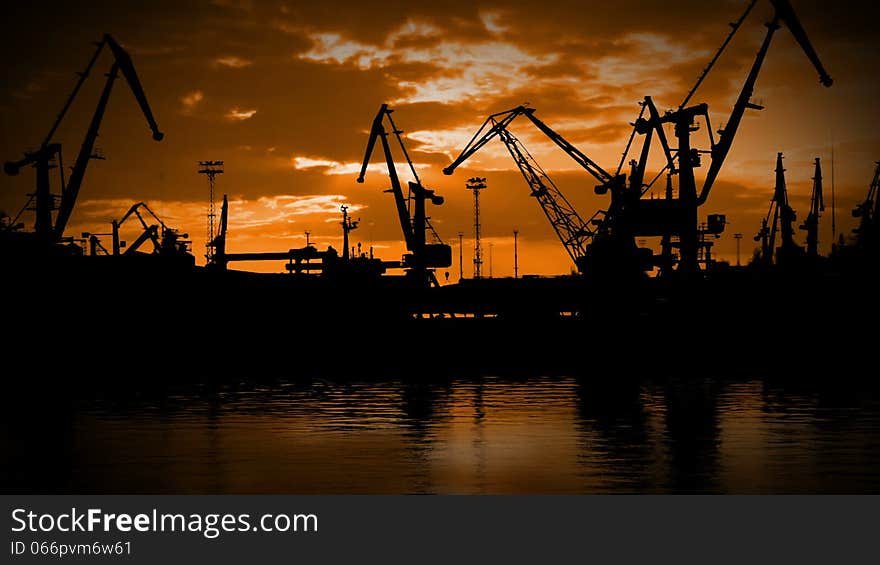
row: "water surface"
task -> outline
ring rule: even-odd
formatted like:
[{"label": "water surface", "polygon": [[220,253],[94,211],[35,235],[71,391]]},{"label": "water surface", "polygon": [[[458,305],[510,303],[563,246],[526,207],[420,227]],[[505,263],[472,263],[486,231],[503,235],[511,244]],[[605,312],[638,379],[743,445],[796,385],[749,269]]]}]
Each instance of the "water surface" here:
[{"label": "water surface", "polygon": [[612,385],[591,380],[560,377],[501,378],[484,377],[416,383],[396,380],[382,382],[288,381],[187,385],[87,394],[32,410],[20,405],[7,419],[2,437],[2,487],[5,492],[142,493],[622,493],[709,492],[713,493],[880,492],[880,402],[871,387],[782,384],[750,379],[631,380]]}]

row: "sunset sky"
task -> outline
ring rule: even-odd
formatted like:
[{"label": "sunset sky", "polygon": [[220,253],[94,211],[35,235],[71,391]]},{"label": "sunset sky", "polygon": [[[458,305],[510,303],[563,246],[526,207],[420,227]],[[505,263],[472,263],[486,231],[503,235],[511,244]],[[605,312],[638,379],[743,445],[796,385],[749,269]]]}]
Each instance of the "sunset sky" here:
[{"label": "sunset sky", "polygon": [[[457,155],[488,114],[528,102],[541,118],[610,172],[615,170],[643,96],[652,95],[661,111],[678,106],[748,1],[653,0],[604,2],[542,1],[331,2],[216,0],[15,3],[5,7],[0,37],[6,61],[0,93],[0,161],[12,160],[39,144],[104,32],[110,33],[130,51],[165,140],[155,143],[127,86],[118,82],[97,144],[108,160],[92,162],[67,234],[104,230],[134,202],[145,200],[167,223],[191,234],[198,262],[203,263],[207,182],[196,173],[198,160],[225,160],[226,173],[218,178],[218,194],[228,193],[231,201],[229,251],[280,251],[304,245],[306,229],[320,248],[341,246],[339,205],[347,203],[361,223],[353,238],[386,259],[398,259],[403,249],[384,164],[377,150],[364,185],[355,183],[371,121],[381,103],[389,103],[426,185],[446,197],[446,204],[429,210],[443,240],[457,245],[457,232],[465,233],[465,276],[471,274],[472,196],[464,181],[475,174],[489,178],[482,202],[484,238],[493,245],[495,277],[513,274],[512,230],[519,229],[521,273],[566,274],[573,267],[500,141],[493,142],[448,178],[440,170]],[[874,3],[840,0],[832,11],[820,0],[791,1],[835,84],[831,89],[821,88],[815,71],[785,28],[777,34],[753,98],[767,110],[748,113],[718,183],[702,213],[726,213],[731,226],[716,247],[723,258],[734,260],[733,232],[743,232],[743,259],[749,256],[772,193],[776,152],[784,152],[790,198],[800,221],[806,216],[814,158],[822,156],[828,208],[823,219],[820,248],[826,253],[831,243],[831,149],[834,144],[838,231],[847,234],[854,224],[850,209],[864,197],[880,151],[879,7]],[[722,127],[762,38],[772,10],[768,1],[761,0],[693,102],[709,102],[713,128]],[[608,204],[593,192],[594,180],[524,120],[511,127],[585,218]],[[65,166],[73,163],[112,57],[106,52],[56,137],[64,146]],[[34,187],[32,169],[16,177],[0,176],[0,209],[14,217]],[[694,138],[706,149],[705,126]],[[255,268],[282,270],[275,264]]]}]

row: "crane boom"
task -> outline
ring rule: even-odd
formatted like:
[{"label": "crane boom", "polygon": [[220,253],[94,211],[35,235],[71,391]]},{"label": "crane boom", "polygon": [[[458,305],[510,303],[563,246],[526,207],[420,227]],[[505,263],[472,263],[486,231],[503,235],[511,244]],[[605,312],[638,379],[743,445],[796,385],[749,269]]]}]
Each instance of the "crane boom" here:
[{"label": "crane boom", "polygon": [[85,174],[89,162],[93,157],[95,145],[113,86],[120,70],[129,85],[149,125],[154,140],[159,141],[165,137],[159,129],[153,115],[136,71],[129,55],[109,34],[105,34],[102,42],[108,45],[113,53],[115,60],[107,76],[107,80],[73,168],[69,181],[62,194],[61,202],[54,228],[54,236],[59,239],[63,234],[74,208]]},{"label": "crane boom", "polygon": [[168,229],[164,222],[153,212],[145,202],[137,202],[129,208],[129,209],[126,213],[117,223],[120,227],[133,213],[139,220],[144,228],[148,225],[138,211],[141,208],[145,209],[158,223],[163,229]]},{"label": "crane boom", "polygon": [[526,115],[532,123],[553,140],[598,180],[604,184],[613,177],[606,172],[549,127],[533,115],[536,109],[519,106],[510,110],[493,114],[487,118],[456,159],[442,171],[449,176],[461,164],[496,137],[502,141],[513,159],[530,189],[571,259],[579,267],[595,234],[591,226],[601,224],[604,219],[604,212],[600,211],[585,222],[559,189],[524,146],[507,128],[517,116]]},{"label": "crane boom", "polygon": [[816,69],[819,74],[821,84],[829,88],[834,82],[825,70],[793,8],[788,0],[771,0],[775,12],[772,21],[767,24],[767,33],[739,95],[724,129],[719,132],[719,141],[711,148],[711,163],[705,180],[697,201],[698,206],[705,203],[728,154],[744,115],[747,109],[764,109],[760,106],[751,102],[756,82],[775,33],[780,28],[780,22],[786,25]]},{"label": "crane boom", "polygon": [[[16,175],[22,167],[33,164],[37,171],[36,212],[35,232],[45,240],[57,242],[62,237],[75,205],[89,161],[94,157],[95,144],[114,83],[121,71],[129,85],[146,119],[154,140],[159,141],[165,136],[159,129],[129,55],[109,34],[105,34],[83,72],[79,73],[79,79],[56,118],[38,150],[25,153],[24,160],[5,162],[4,171],[10,175]],[[71,173],[67,186],[63,186],[64,180],[62,175],[61,203],[53,226],[51,216],[53,206],[48,177],[52,159],[61,156],[61,146],[52,139],[85,81],[91,72],[105,46],[109,46],[114,56],[114,61],[107,75],[107,79]]]},{"label": "crane boom", "polygon": [[390,115],[393,110],[389,109],[387,104],[382,104],[376,116],[373,121],[361,169],[357,179],[357,183],[363,183],[365,175],[377,138],[381,140],[384,155],[391,184],[390,191],[394,198],[399,221],[404,235],[404,239],[408,250],[412,251],[414,247],[414,235],[406,198],[399,179],[388,139],[388,133],[385,128],[384,123],[385,117]]},{"label": "crane boom", "polygon": [[770,0],[776,11],[776,17],[784,22],[786,26],[792,34],[818,72],[820,82],[823,86],[828,87],[832,86],[833,80],[826,71],[807,35],[789,0]]},{"label": "crane boom", "polygon": [[521,105],[510,110],[490,115],[474,135],[459,155],[450,165],[443,169],[444,174],[451,175],[455,169],[501,132],[506,129],[515,118],[524,115],[541,131],[576,162],[604,186],[608,186],[618,179],[622,179],[622,175],[612,175],[605,170],[549,126],[534,115],[536,109]]},{"label": "crane boom", "polygon": [[457,158],[443,170],[443,175],[452,175],[455,169],[459,166],[495,137],[503,130],[517,117],[525,112],[526,108],[522,105],[510,110],[493,114],[489,116],[466,145]]},{"label": "crane boom", "polygon": [[[541,208],[573,262],[578,265],[580,259],[584,257],[594,234],[590,227],[590,223],[584,221],[563,194],[517,138],[505,128],[498,132],[499,137],[510,153],[531,190],[531,196],[535,197]],[[598,214],[590,221],[598,221]]]},{"label": "crane boom", "polygon": [[144,90],[142,86],[130,56],[109,34],[105,34],[104,40],[110,47],[115,57],[115,59],[140,107],[143,114],[147,121],[148,125],[152,132],[152,136],[155,141],[160,141],[164,138],[164,134],[160,131],[153,115]]},{"label": "crane boom", "polygon": [[67,185],[62,192],[61,201],[54,227],[54,235],[57,240],[62,237],[75,205],[89,161],[94,157],[94,149],[100,127],[113,86],[118,75],[118,64],[114,64],[111,68],[104,88],[77,157]]},{"label": "crane boom", "polygon": [[79,78],[73,90],[69,96],[44,140],[41,146],[45,146],[50,143],[62,121],[77,95],[82,86],[90,74],[107,41],[101,41],[97,43],[97,49],[87,65],[84,71],[78,74]]},{"label": "crane boom", "polygon": [[[439,285],[432,269],[448,267],[451,263],[451,247],[443,243],[430,223],[426,207],[427,200],[436,205],[443,205],[444,198],[423,186],[401,136],[403,131],[397,128],[391,116],[392,111],[387,104],[382,104],[372,124],[366,147],[364,158],[357,182],[362,184],[378,137],[381,141],[391,185],[390,191],[394,197],[398,217],[409,254],[404,256],[403,263],[414,280],[419,284]],[[388,139],[389,133],[384,124],[386,118],[403,154],[415,181],[408,181],[408,192],[405,196],[393,157]],[[426,233],[430,229],[438,243],[426,243]],[[413,210],[410,214],[410,204],[413,204]]]},{"label": "crane boom", "polygon": [[606,185],[610,184],[617,178],[623,178],[619,175],[616,177],[611,175],[558,133],[538,118],[534,116],[535,108],[526,108],[524,114],[531,122],[567,154],[596,179],[600,182]]}]

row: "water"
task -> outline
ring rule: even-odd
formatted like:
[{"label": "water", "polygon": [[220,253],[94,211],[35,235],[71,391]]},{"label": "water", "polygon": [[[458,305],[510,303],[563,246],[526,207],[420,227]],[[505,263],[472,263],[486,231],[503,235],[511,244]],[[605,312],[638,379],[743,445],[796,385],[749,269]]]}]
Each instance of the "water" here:
[{"label": "water", "polygon": [[609,386],[592,380],[558,377],[507,378],[487,377],[424,383],[307,381],[184,386],[83,394],[75,400],[57,400],[42,412],[20,405],[8,419],[0,439],[2,467],[0,483],[4,492],[147,493],[586,493],[709,492],[713,493],[880,492],[880,398],[869,385],[790,385],[757,380],[640,380]]}]

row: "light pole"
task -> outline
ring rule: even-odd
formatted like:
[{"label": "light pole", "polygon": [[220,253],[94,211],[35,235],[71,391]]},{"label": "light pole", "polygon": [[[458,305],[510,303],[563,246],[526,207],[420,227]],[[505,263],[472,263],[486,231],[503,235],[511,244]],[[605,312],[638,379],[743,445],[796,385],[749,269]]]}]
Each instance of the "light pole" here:
[{"label": "light pole", "polygon": [[518,277],[518,230],[514,228],[513,232],[514,236],[514,278],[517,279]]}]

